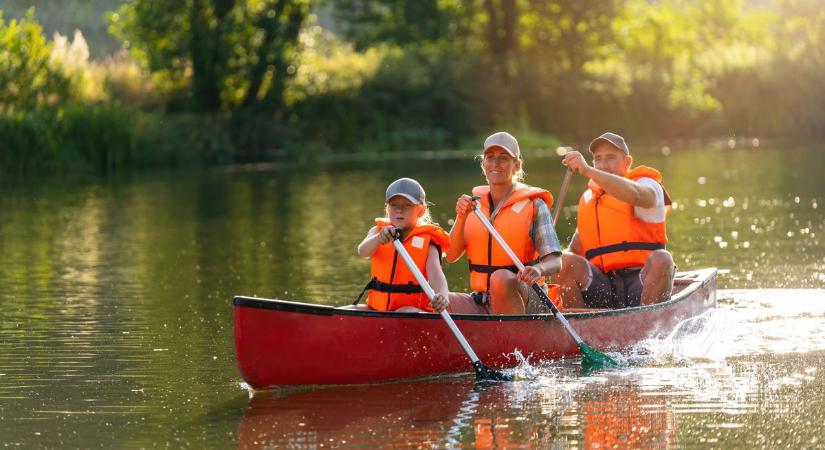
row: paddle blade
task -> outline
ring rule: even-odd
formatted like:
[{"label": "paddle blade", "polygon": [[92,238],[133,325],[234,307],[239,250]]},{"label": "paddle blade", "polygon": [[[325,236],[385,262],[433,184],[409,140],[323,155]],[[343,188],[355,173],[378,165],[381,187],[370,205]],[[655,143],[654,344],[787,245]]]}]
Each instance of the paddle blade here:
[{"label": "paddle blade", "polygon": [[582,353],[582,370],[586,373],[610,367],[619,367],[619,363],[609,356],[589,346],[583,342],[580,342],[579,347]]},{"label": "paddle blade", "polygon": [[474,362],[473,365],[475,369],[476,375],[477,380],[498,381],[512,381],[513,377],[491,368],[485,365],[480,360]]}]

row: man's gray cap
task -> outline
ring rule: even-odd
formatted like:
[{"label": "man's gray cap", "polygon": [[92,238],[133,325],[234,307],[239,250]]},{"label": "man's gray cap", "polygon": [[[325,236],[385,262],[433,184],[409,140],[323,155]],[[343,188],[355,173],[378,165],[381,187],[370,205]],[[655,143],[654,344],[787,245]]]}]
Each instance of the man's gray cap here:
[{"label": "man's gray cap", "polygon": [[514,158],[519,159],[520,157],[520,151],[518,143],[515,137],[508,133],[501,131],[493,134],[486,139],[484,143],[484,153],[492,147],[501,147]]},{"label": "man's gray cap", "polygon": [[594,148],[598,142],[603,141],[607,142],[618,149],[622,151],[627,155],[631,154],[630,153],[629,149],[623,137],[617,134],[610,132],[606,132],[595,139],[590,143],[589,148],[590,153],[593,154]]},{"label": "man's gray cap", "polygon": [[386,191],[386,202],[396,195],[400,195],[406,198],[416,204],[421,204],[425,202],[425,192],[421,185],[416,181],[410,178],[400,178],[389,185]]}]

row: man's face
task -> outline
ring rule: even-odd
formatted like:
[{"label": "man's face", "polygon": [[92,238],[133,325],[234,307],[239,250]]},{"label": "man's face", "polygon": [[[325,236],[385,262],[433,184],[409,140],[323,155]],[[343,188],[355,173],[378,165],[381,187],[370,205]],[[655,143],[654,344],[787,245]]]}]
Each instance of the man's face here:
[{"label": "man's face", "polygon": [[624,176],[627,172],[632,162],[632,158],[619,149],[607,142],[602,141],[597,143],[593,150],[593,166],[598,169],[618,176]]}]

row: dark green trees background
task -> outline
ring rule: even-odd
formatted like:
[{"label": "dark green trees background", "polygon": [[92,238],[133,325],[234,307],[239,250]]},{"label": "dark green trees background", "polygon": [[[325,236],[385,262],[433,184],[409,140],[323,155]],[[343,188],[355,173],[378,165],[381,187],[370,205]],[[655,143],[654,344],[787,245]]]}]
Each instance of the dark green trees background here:
[{"label": "dark green trees background", "polygon": [[732,136],[814,139],[825,136],[825,11],[816,0],[592,0],[179,0],[76,0],[60,2],[4,0],[0,34],[0,173],[25,174],[41,171],[115,171],[133,167],[176,166],[281,160],[306,160],[333,153],[437,150],[474,145],[479,137],[496,128],[507,128],[580,143],[608,128],[632,136],[634,140]]}]

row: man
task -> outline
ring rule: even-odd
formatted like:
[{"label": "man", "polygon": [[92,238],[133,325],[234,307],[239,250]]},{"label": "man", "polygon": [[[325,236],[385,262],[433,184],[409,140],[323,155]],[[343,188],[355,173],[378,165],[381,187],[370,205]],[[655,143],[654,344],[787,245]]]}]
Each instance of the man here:
[{"label": "man", "polygon": [[564,308],[618,308],[652,304],[669,298],[672,290],[675,268],[671,254],[664,248],[667,242],[665,220],[671,201],[662,184],[661,173],[643,165],[630,170],[633,160],[625,140],[615,133],[607,132],[590,142],[589,150],[593,157],[593,166],[589,165],[581,153],[574,151],[566,154],[562,163],[571,170],[590,179],[587,191],[581,196],[578,208],[577,229],[568,248],[563,255],[562,270],[553,281],[561,286]]}]

